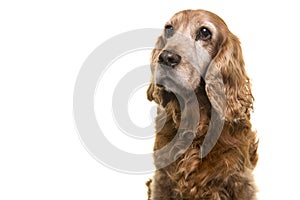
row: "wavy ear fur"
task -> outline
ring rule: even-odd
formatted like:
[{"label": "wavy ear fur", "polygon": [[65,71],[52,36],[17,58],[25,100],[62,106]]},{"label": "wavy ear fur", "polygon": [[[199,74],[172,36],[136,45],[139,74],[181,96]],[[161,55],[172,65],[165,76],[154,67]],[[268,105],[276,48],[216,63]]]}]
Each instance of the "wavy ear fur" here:
[{"label": "wavy ear fur", "polygon": [[207,72],[205,76],[206,86],[206,91],[212,105],[218,113],[224,113],[225,119],[229,121],[236,121],[240,119],[250,119],[250,113],[253,108],[253,98],[251,90],[250,79],[249,79],[244,67],[244,62],[241,48],[239,40],[235,35],[229,33],[229,37],[224,41],[219,51],[213,60],[208,68]]}]

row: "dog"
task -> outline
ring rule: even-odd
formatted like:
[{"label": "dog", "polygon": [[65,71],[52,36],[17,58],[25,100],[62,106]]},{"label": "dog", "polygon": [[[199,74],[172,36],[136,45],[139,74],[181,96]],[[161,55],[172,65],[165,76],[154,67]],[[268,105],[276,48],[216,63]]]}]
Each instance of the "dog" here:
[{"label": "dog", "polygon": [[158,104],[156,120],[156,134],[154,148],[154,162],[156,169],[153,179],[147,182],[149,200],[255,200],[257,191],[252,172],[256,165],[258,160],[257,150],[258,144],[256,132],[252,130],[250,119],[254,100],[251,90],[251,83],[246,71],[239,39],[231,33],[224,21],[214,13],[203,10],[185,10],[175,14],[165,25],[163,33],[158,38],[151,56],[151,79],[147,94],[148,99]]}]

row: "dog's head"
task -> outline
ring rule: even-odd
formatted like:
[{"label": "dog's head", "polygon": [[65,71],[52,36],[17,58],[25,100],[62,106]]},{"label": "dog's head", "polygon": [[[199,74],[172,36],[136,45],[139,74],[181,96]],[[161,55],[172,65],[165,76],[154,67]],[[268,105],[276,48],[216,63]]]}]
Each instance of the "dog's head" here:
[{"label": "dog's head", "polygon": [[[223,114],[228,120],[231,120],[248,117],[251,109],[253,100],[250,88],[250,82],[244,68],[244,64],[239,39],[229,31],[228,27],[222,19],[216,15],[208,11],[200,10],[186,10],[175,14],[165,26],[162,34],[158,39],[152,52],[151,65],[152,79],[147,94],[149,100],[153,100],[164,107],[170,100],[176,96],[181,96],[187,92],[195,91],[202,85],[205,87],[205,93],[216,111]],[[206,84],[199,84],[203,81]]]}]

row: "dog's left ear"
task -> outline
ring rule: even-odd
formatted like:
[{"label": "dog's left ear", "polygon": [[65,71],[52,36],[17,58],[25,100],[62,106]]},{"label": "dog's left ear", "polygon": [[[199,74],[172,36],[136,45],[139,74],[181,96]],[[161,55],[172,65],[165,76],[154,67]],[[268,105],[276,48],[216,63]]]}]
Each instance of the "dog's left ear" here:
[{"label": "dog's left ear", "polygon": [[165,42],[164,41],[163,36],[159,36],[156,42],[155,47],[152,51],[151,56],[151,62],[150,64],[152,77],[151,78],[150,84],[147,91],[147,97],[149,101],[155,100],[154,101],[159,104],[160,104],[162,100],[161,93],[157,87],[156,88],[154,77],[153,78],[154,74],[155,66],[158,62],[158,58],[160,53],[164,47],[165,46]]},{"label": "dog's left ear", "polygon": [[253,97],[251,91],[250,79],[248,77],[244,67],[244,62],[241,48],[239,40],[236,36],[230,33],[221,46],[219,51],[211,63],[207,70],[205,77],[206,87],[206,91],[211,103],[213,107],[220,115],[225,117],[229,121],[233,121],[239,119],[250,118],[250,112],[253,107]]}]

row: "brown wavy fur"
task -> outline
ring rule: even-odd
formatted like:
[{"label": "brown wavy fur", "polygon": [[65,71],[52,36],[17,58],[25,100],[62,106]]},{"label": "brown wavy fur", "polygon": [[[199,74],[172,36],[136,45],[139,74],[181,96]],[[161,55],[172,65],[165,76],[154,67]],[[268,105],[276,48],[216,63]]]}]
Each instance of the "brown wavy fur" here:
[{"label": "brown wavy fur", "polygon": [[[200,148],[208,129],[211,117],[212,105],[219,102],[211,95],[204,79],[195,90],[199,103],[200,119],[198,128],[195,139],[189,147],[177,160],[166,167],[156,170],[153,179],[147,182],[148,190],[148,199],[155,200],[183,199],[190,200],[194,199],[209,200],[251,200],[256,199],[256,189],[252,175],[252,171],[256,165],[258,159],[256,133],[252,131],[250,119],[250,114],[253,108],[253,97],[251,91],[250,81],[245,70],[239,39],[229,31],[225,23],[216,15],[207,11],[200,10],[194,11],[189,10],[180,12],[180,18],[176,19],[176,23],[188,23],[190,18],[199,12],[217,27],[221,33],[220,43],[217,49],[211,50],[213,57],[209,68],[220,70],[225,88],[226,100],[227,107],[225,116],[226,120],[220,137],[211,152],[205,157],[201,159],[199,155]],[[147,93],[149,101],[153,100],[164,108],[158,108],[156,122],[157,131],[154,147],[154,151],[160,149],[169,143],[175,137],[179,127],[181,114],[179,104],[174,94],[154,85],[153,78]],[[158,40],[155,48],[152,53],[152,63],[157,63],[158,57],[164,47],[165,43],[162,35]],[[155,165],[159,167],[160,158],[154,156]]]}]

